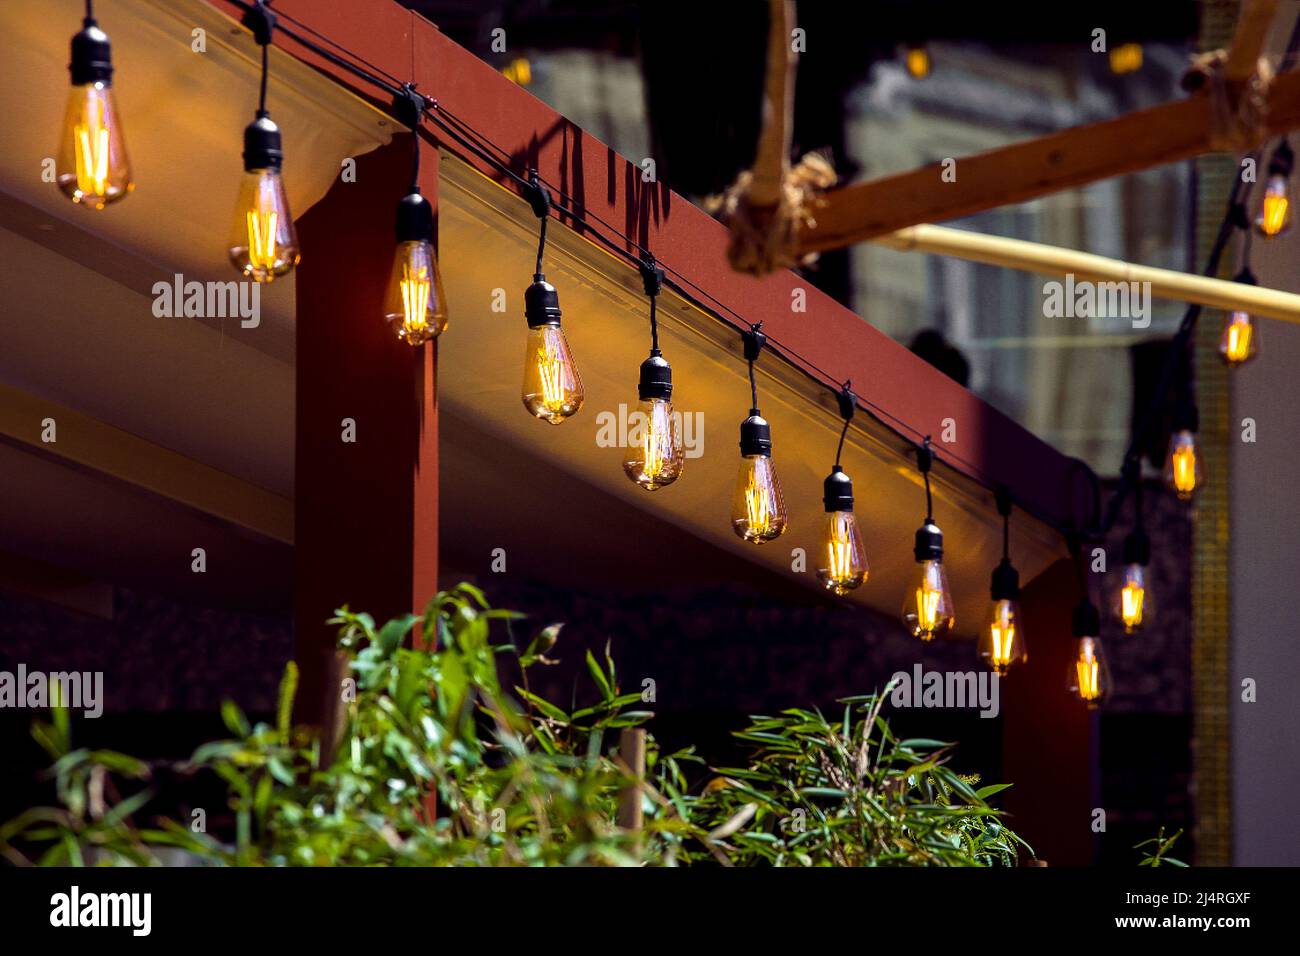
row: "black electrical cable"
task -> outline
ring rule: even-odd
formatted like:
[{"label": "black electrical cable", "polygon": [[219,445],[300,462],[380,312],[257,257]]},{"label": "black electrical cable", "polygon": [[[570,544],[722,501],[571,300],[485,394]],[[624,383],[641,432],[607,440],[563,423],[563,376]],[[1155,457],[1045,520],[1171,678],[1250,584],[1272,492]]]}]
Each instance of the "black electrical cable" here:
[{"label": "black electrical cable", "polygon": [[93,4],[93,0],[86,0],[85,5],[85,20],[94,20]]},{"label": "black electrical cable", "polygon": [[932,494],[930,480],[930,473],[933,462],[933,455],[930,436],[926,436],[922,445],[917,451],[917,466],[923,477],[926,497],[926,524],[933,524]]}]

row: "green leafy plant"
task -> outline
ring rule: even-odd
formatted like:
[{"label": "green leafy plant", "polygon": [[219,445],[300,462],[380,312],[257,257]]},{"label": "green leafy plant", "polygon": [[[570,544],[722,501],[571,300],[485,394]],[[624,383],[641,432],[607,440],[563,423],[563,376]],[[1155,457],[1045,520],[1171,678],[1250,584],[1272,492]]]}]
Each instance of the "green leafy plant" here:
[{"label": "green leafy plant", "polygon": [[[636,693],[622,693],[612,658],[585,655],[595,697],[569,713],[529,688],[529,671],[552,664],[561,627],[546,627],[525,646],[491,640],[494,630],[508,633],[520,614],[491,608],[479,589],[464,584],[436,596],[423,615],[408,615],[377,626],[370,616],[341,609],[334,620],[349,670],[341,690],[342,725],[333,746],[290,722],[298,674],[292,663],[284,671],[274,723],[251,723],[233,702],[221,709],[230,738],[204,744],[173,771],[216,774],[224,784],[233,824],[220,838],[169,818],[136,825],[151,798],[151,765],[116,752],[73,749],[67,712],[57,708],[50,723],[38,722],[33,733],[51,755],[59,807],[34,807],[0,827],[0,851],[13,864],[146,865],[157,863],[164,847],[211,865],[766,865],[1013,865],[1023,844],[986,800],[1003,787],[978,788],[946,766],[951,746],[930,740],[897,740],[880,714],[884,694],[845,700],[842,719],[830,723],[817,711],[789,710],[776,717],[757,717],[737,736],[753,750],[747,767],[721,770],[698,793],[691,787],[686,768],[706,769],[691,749],[667,755],[646,734],[646,775],[637,780],[619,748],[624,730],[642,727],[652,716]],[[630,801],[639,802],[644,821],[635,831],[615,823]],[[503,687],[502,657],[512,658],[519,684]]]},{"label": "green leafy plant", "polygon": [[1181,828],[1168,837],[1165,837],[1165,828],[1161,827],[1156,836],[1136,844],[1133,848],[1143,851],[1138,866],[1158,867],[1164,865],[1188,868],[1187,862],[1166,855],[1184,832]]}]

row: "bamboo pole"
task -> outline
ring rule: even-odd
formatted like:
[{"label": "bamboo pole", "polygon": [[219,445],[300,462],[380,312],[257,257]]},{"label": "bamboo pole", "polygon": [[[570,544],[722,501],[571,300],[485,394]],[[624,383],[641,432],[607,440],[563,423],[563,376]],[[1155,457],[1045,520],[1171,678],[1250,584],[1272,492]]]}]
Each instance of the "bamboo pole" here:
[{"label": "bamboo pole", "polygon": [[1124,261],[1064,248],[928,224],[907,227],[870,241],[893,249],[947,255],[971,261],[1047,275],[1073,275],[1076,281],[1149,283],[1152,297],[1199,304],[1206,307],[1228,311],[1238,310],[1300,324],[1300,295],[1252,285],[1129,263]]},{"label": "bamboo pole", "polygon": [[619,827],[636,834],[636,851],[640,850],[640,832],[643,826],[642,783],[646,770],[646,729],[629,727],[622,729],[620,736],[619,756],[635,783],[623,789],[620,794],[616,822]]}]

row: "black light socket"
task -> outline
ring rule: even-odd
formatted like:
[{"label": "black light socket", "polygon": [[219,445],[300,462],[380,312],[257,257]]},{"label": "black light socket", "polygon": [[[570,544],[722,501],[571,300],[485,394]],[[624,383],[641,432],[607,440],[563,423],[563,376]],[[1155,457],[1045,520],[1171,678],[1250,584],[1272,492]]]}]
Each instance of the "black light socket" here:
[{"label": "black light socket", "polygon": [[653,349],[648,358],[641,363],[639,377],[638,393],[641,401],[656,400],[670,400],[672,393],[672,378],[671,367],[658,349]]},{"label": "black light socket", "polygon": [[280,169],[283,161],[282,139],[279,128],[265,111],[259,111],[256,119],[245,128],[243,157],[245,171],[250,172],[263,169]]},{"label": "black light socket", "polygon": [[396,238],[398,242],[414,242],[423,241],[432,242],[434,234],[432,205],[417,189],[402,198],[398,203],[395,224]]},{"label": "black light socket", "polygon": [[932,560],[941,560],[943,556],[943,537],[941,531],[931,518],[927,518],[925,522],[917,531],[915,535],[914,554],[916,561],[921,562]]},{"label": "black light socket", "polygon": [[561,322],[561,311],[557,289],[547,281],[542,273],[536,273],[532,284],[525,291],[525,316],[529,327],[534,329],[546,326],[559,326]]},{"label": "black light socket", "polygon": [[1250,269],[1247,267],[1241,270],[1234,278],[1235,282],[1254,285],[1258,284],[1256,277]]},{"label": "black light socket", "polygon": [[1294,166],[1294,154],[1285,137],[1279,144],[1272,155],[1268,169],[1268,174],[1272,176],[1276,175],[1286,177],[1290,176]]},{"label": "black light socket", "polygon": [[111,59],[111,45],[108,37],[98,26],[94,19],[88,17],[83,20],[83,29],[73,36],[71,42],[71,55],[69,67],[72,84],[76,86],[86,85],[98,82],[110,83],[113,71]]},{"label": "black light socket", "polygon": [[839,464],[833,466],[832,470],[824,481],[824,508],[827,513],[841,511],[852,511],[854,506],[853,488],[851,479],[843,470]]},{"label": "black light socket", "polygon": [[1178,403],[1173,413],[1171,425],[1173,431],[1189,431],[1194,433],[1198,431],[1199,423],[1199,413],[1197,407],[1190,402],[1183,401]]},{"label": "black light socket", "polygon": [[758,409],[754,408],[740,426],[740,448],[742,456],[770,456],[772,447],[770,424],[762,418]]},{"label": "black light socket", "polygon": [[1086,596],[1072,611],[1072,633],[1075,638],[1092,637],[1099,637],[1101,628],[1100,616],[1096,607]]},{"label": "black light socket", "polygon": [[1145,566],[1150,563],[1151,553],[1150,541],[1146,533],[1141,528],[1136,528],[1125,538],[1122,547],[1122,561],[1124,565],[1131,565],[1135,564]]},{"label": "black light socket", "polygon": [[991,581],[991,597],[993,601],[1013,601],[1018,600],[1020,591],[1018,573],[1008,558],[1003,558],[999,565],[995,567]]}]

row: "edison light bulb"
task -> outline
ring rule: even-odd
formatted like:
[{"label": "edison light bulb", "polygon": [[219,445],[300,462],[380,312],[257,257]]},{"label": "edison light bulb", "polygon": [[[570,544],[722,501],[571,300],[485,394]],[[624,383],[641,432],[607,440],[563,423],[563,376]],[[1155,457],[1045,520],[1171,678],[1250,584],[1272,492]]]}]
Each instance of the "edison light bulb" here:
[{"label": "edison light bulb", "polygon": [[824,587],[838,595],[843,595],[865,583],[869,573],[862,536],[853,512],[854,500],[851,480],[837,463],[824,481],[824,505],[826,513],[821,545],[821,559],[816,574]]},{"label": "edison light bulb", "polygon": [[1092,708],[1096,707],[1110,691],[1110,677],[1099,636],[1100,630],[1100,617],[1094,605],[1086,598],[1075,608],[1072,615],[1072,629],[1076,641],[1074,656],[1068,671],[1068,686],[1071,693]]},{"label": "edison light bulb", "polygon": [[1027,647],[1022,629],[1020,609],[1018,604],[1019,588],[1018,574],[1005,556],[993,573],[991,591],[993,602],[990,620],[981,633],[978,649],[979,658],[998,675],[1005,675],[1011,666],[1027,661]]},{"label": "edison light bulb", "polygon": [[942,531],[928,518],[916,534],[914,554],[920,568],[919,580],[906,593],[903,609],[903,621],[914,636],[926,641],[949,632],[954,625],[953,604],[942,560],[943,554]]},{"label": "edison light bulb", "polygon": [[281,175],[282,155],[280,130],[263,112],[245,131],[244,163],[245,172],[241,182],[228,249],[229,258],[240,273],[259,282],[268,283],[292,270],[300,258],[296,233]]},{"label": "edison light bulb", "polygon": [[685,458],[679,423],[671,402],[672,386],[670,366],[656,348],[641,365],[638,408],[631,419],[628,438],[629,452],[623,466],[628,477],[643,489],[654,491],[673,482],[682,474]]},{"label": "edison light bulb", "polygon": [[429,241],[398,242],[385,300],[385,318],[398,338],[409,345],[418,346],[438,336],[447,326],[445,299],[436,255]]},{"label": "edison light bulb", "polygon": [[561,314],[557,291],[538,273],[525,293],[525,313],[529,328],[525,348],[522,394],[523,403],[530,414],[551,424],[559,424],[579,410],[585,397],[584,387],[560,323]]},{"label": "edison light bulb", "polygon": [[1255,222],[1256,230],[1266,238],[1272,238],[1286,231],[1291,224],[1291,206],[1288,193],[1288,177],[1280,174],[1273,174],[1268,177],[1262,201]]},{"label": "edison light bulb", "polygon": [[1077,639],[1075,655],[1069,673],[1069,690],[1091,708],[1098,706],[1109,691],[1109,674],[1102,648],[1101,638],[1094,636],[1085,636]]},{"label": "edison light bulb", "polygon": [[931,73],[931,60],[927,48],[922,45],[913,45],[905,48],[904,55],[904,62],[908,73],[915,79],[924,79]]},{"label": "edison light bulb", "polygon": [[788,516],[780,483],[771,458],[770,426],[760,415],[758,409],[752,409],[749,417],[742,422],[740,432],[741,463],[732,502],[731,517],[733,530],[743,540],[759,544],[778,538],[786,529]]},{"label": "edison light bulb", "polygon": [[1256,332],[1253,320],[1249,313],[1240,310],[1232,312],[1225,323],[1219,347],[1219,354],[1226,363],[1232,366],[1240,365],[1256,355],[1258,346]]},{"label": "edison light bulb", "polygon": [[908,590],[903,609],[903,619],[913,635],[924,641],[930,641],[936,636],[948,633],[954,626],[953,605],[942,560],[926,560],[921,563],[921,571],[918,582]]},{"label": "edison light bulb", "polygon": [[60,190],[74,202],[97,210],[126,196],[134,186],[112,87],[111,49],[108,38],[91,17],[83,21],[83,30],[73,37],[70,69],[72,78],[56,165],[56,180]]},{"label": "edison light bulb", "polygon": [[1165,474],[1165,480],[1170,489],[1174,491],[1180,500],[1191,500],[1202,478],[1194,432],[1188,429],[1181,429],[1174,432],[1171,436]]},{"label": "edison light bulb", "polygon": [[1145,570],[1142,565],[1134,563],[1124,567],[1121,585],[1117,592],[1116,615],[1123,625],[1125,633],[1132,634],[1136,633],[1149,623],[1152,615],[1153,609],[1147,586]]}]

